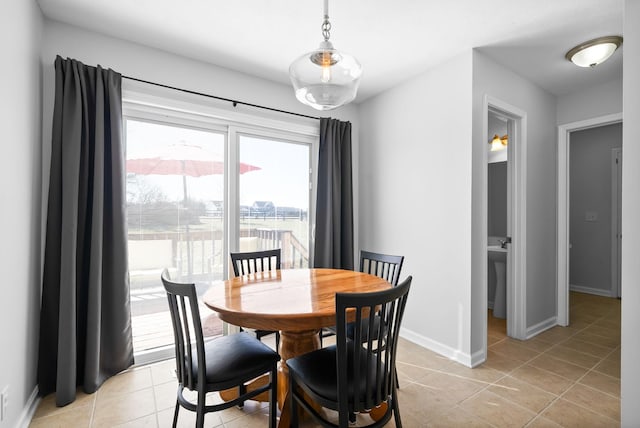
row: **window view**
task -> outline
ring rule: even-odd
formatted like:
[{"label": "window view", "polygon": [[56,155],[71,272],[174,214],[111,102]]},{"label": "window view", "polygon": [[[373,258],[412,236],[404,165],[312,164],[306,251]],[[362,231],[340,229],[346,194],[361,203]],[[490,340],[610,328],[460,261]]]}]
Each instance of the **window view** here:
[{"label": "window view", "polygon": [[[126,123],[126,137],[127,151],[126,170],[129,267],[130,272],[132,325],[134,340],[134,352],[146,351],[173,344],[172,330],[166,297],[160,278],[162,270],[167,267],[173,280],[196,283],[199,294],[204,293],[213,280],[223,279],[223,255],[224,182],[224,134],[164,124],[128,119]],[[200,305],[205,337],[221,334],[223,325],[214,312]]]},{"label": "window view", "polygon": [[239,184],[240,219],[240,235],[239,251],[255,251],[282,248],[282,268],[309,267],[309,239],[310,149],[309,145],[261,138],[254,136],[240,135],[239,140],[240,175]]},{"label": "window view", "polygon": [[[184,282],[194,282],[201,297],[215,281],[224,279],[229,266],[229,250],[249,251],[282,248],[282,268],[309,267],[309,231],[311,143],[308,138],[297,141],[295,135],[289,140],[232,132],[235,141],[229,141],[237,150],[237,177],[225,179],[225,150],[228,127],[220,127],[216,130],[196,128],[170,122],[151,121],[127,116],[125,122],[126,151],[128,244],[134,353],[138,362],[155,360],[168,356],[174,341],[166,296],[160,278],[163,269],[168,269],[172,279]],[[200,307],[204,334],[208,337],[223,334],[222,321],[202,303]],[[239,207],[237,219],[227,219],[230,206]],[[238,237],[236,242],[227,242],[229,236]],[[227,223],[232,229],[224,230]]]}]

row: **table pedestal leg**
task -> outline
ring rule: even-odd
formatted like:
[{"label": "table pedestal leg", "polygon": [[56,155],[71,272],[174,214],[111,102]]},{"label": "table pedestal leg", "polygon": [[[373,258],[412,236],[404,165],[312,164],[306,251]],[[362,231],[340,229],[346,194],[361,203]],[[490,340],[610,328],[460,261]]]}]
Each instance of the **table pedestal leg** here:
[{"label": "table pedestal leg", "polygon": [[[246,384],[246,391],[250,392],[268,384],[269,382],[269,375],[264,375],[257,378]],[[235,388],[228,389],[219,392],[221,399],[226,402],[231,401],[239,397],[239,391],[237,387]],[[269,393],[270,392],[266,391],[262,393],[251,398],[252,401],[265,402],[269,402]]]},{"label": "table pedestal leg", "polygon": [[279,351],[281,358],[278,370],[278,405],[281,411],[279,426],[281,428],[290,426],[290,412],[288,400],[289,384],[289,379],[288,368],[286,364],[286,360],[320,348],[320,343],[318,334],[318,330],[304,330],[306,331],[292,332],[281,331],[281,338]]}]

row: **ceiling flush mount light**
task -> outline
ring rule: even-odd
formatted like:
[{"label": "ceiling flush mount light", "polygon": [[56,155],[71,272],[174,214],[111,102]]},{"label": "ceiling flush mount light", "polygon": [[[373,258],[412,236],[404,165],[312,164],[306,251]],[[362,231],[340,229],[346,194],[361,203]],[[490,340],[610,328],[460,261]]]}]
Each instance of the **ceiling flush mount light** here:
[{"label": "ceiling flush mount light", "polygon": [[329,40],[331,27],[328,14],[328,0],[324,0],[324,18],[322,26],[322,33],[324,40],[320,44],[319,48],[301,56],[293,62],[289,68],[289,72],[296,96],[299,101],[318,110],[330,110],[351,102],[356,96],[360,78],[362,73],[362,68],[359,62],[351,55],[337,51]]},{"label": "ceiling flush mount light", "polygon": [[506,134],[501,137],[498,136],[498,134],[495,134],[493,138],[488,142],[491,146],[490,151],[498,151],[503,149],[507,147],[508,141],[508,137]]},{"label": "ceiling flush mount light", "polygon": [[616,36],[608,36],[604,37],[600,37],[581,44],[568,51],[565,56],[566,59],[581,67],[594,67],[608,59],[622,43],[622,37]]}]

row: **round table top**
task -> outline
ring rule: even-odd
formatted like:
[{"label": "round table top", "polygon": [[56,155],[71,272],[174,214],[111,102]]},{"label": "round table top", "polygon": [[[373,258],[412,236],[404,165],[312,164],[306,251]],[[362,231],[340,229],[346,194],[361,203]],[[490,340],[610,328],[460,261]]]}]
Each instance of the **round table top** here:
[{"label": "round table top", "polygon": [[222,320],[232,324],[255,329],[293,331],[300,331],[320,328],[335,325],[335,292],[372,292],[390,288],[391,284],[378,276],[355,271],[335,269],[284,269],[257,273],[233,278],[214,285],[203,295],[203,301],[208,307],[217,312]]}]

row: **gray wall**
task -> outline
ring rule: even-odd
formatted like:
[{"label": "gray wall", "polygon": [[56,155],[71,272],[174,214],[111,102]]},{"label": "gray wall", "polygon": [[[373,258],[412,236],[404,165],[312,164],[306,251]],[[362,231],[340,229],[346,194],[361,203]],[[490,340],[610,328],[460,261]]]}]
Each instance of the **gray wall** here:
[{"label": "gray wall", "polygon": [[[569,281],[572,288],[581,291],[610,295],[611,287],[611,222],[612,180],[611,153],[612,149],[622,147],[622,123],[574,132],[570,134],[570,277]],[[596,214],[597,218],[587,218],[586,213]]]},{"label": "gray wall", "polygon": [[2,351],[0,355],[0,388],[8,387],[8,408],[2,427],[17,427],[28,423],[27,411],[30,405],[35,402],[40,286],[40,228],[41,156],[40,133],[41,81],[39,56],[42,30],[42,17],[35,1],[7,0],[0,2],[0,37],[4,60],[0,82],[0,145],[2,152],[0,171],[0,192],[2,203],[0,211],[0,223],[2,227],[2,248],[0,252],[0,271],[2,275],[2,297],[0,301],[0,323],[2,330]]},{"label": "gray wall", "polygon": [[488,236],[507,237],[507,162],[496,162],[488,164]]}]

